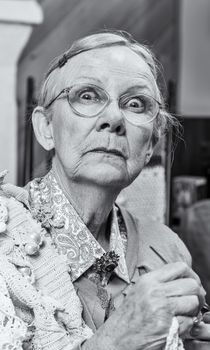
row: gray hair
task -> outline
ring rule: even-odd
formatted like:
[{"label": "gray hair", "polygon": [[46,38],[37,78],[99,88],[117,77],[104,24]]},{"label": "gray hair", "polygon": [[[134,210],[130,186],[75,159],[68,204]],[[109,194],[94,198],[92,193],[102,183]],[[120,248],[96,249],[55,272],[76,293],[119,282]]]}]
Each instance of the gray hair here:
[{"label": "gray hair", "polygon": [[[156,144],[162,135],[169,131],[173,126],[177,127],[178,123],[177,119],[169,113],[166,110],[163,97],[158,84],[158,62],[150,49],[145,45],[138,43],[129,33],[122,31],[111,31],[108,30],[87,36],[73,42],[72,46],[64,53],[53,60],[46,74],[42,84],[38,104],[44,108],[48,104],[49,100],[53,98],[55,94],[55,87],[56,76],[69,59],[83,52],[90,51],[90,50],[116,46],[125,46],[140,56],[148,65],[156,83],[156,88],[159,100],[160,100],[162,105],[158,114],[153,123],[154,126],[153,131],[153,144]],[[51,118],[51,113],[50,108],[45,110],[47,118]]]}]

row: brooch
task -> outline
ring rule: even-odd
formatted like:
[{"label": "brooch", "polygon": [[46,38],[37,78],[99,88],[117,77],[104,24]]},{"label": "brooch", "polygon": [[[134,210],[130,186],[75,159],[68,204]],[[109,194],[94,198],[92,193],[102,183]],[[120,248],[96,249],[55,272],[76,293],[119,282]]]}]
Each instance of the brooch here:
[{"label": "brooch", "polygon": [[109,251],[109,252],[104,253],[101,257],[96,259],[95,263],[93,264],[92,268],[96,275],[98,275],[99,279],[101,283],[102,287],[106,286],[111,275],[113,271],[118,265],[118,263],[120,256],[118,255],[113,251]]},{"label": "brooch", "polygon": [[110,313],[114,310],[114,306],[113,302],[112,295],[108,293],[105,287],[107,286],[110,277],[115,268],[118,266],[118,262],[120,257],[114,251],[110,251],[105,253],[101,256],[102,257],[96,259],[89,272],[89,279],[96,284],[97,288],[97,296],[99,299],[101,306],[105,311],[105,316],[104,321],[109,317]]}]

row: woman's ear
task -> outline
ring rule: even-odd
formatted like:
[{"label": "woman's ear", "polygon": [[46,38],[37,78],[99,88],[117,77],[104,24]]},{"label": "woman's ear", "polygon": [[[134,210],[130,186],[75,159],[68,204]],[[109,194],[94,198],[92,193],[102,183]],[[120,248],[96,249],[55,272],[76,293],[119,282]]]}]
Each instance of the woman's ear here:
[{"label": "woman's ear", "polygon": [[52,124],[50,120],[47,117],[44,111],[44,107],[38,106],[34,109],[32,116],[32,120],[34,132],[36,136],[37,140],[44,149],[48,151],[53,149],[54,147],[54,142]]},{"label": "woman's ear", "polygon": [[154,148],[154,146],[152,140],[151,140],[148,147],[145,158],[145,164],[143,165],[147,165],[149,162],[153,154]]}]

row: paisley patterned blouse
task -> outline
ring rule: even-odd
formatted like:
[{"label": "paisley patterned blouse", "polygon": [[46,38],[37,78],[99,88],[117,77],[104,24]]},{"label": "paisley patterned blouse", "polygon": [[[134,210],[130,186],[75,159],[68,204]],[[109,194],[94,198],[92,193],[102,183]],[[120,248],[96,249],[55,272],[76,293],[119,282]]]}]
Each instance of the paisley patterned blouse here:
[{"label": "paisley patterned blouse", "polygon": [[[134,265],[129,263],[133,261],[133,257],[135,242],[129,247],[130,257],[128,253],[128,241],[126,229],[120,210],[117,206],[113,206],[112,212],[110,214],[110,251],[114,251],[119,257],[118,265],[107,277],[106,283],[102,285],[98,274],[93,269],[95,261],[103,256],[105,252],[101,246],[91,233],[65,195],[63,190],[60,185],[55,170],[53,169],[44,177],[35,179],[30,183],[29,188],[30,201],[32,213],[35,218],[39,220],[48,231],[58,252],[65,260],[69,267],[70,277],[73,282],[82,303],[86,305],[84,312],[84,319],[93,330],[97,329],[117,306],[121,303],[123,296],[122,292],[131,284],[128,268],[128,260],[131,270]],[[86,315],[88,309],[91,315]],[[133,277],[133,270],[131,274]]]}]

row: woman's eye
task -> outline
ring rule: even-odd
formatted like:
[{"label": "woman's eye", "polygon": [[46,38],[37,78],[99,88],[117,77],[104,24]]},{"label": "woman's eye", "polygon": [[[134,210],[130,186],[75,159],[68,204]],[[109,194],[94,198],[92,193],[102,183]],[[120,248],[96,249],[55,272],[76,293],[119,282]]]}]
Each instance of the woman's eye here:
[{"label": "woman's eye", "polygon": [[98,96],[97,96],[96,92],[92,91],[83,91],[79,93],[79,98],[83,100],[90,101],[94,101],[98,100]]},{"label": "woman's eye", "polygon": [[125,108],[131,109],[137,112],[142,112],[144,111],[146,106],[145,105],[145,101],[144,101],[140,98],[136,98],[138,97],[134,98],[133,98],[128,101],[127,102],[125,106],[127,107]]}]

